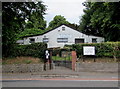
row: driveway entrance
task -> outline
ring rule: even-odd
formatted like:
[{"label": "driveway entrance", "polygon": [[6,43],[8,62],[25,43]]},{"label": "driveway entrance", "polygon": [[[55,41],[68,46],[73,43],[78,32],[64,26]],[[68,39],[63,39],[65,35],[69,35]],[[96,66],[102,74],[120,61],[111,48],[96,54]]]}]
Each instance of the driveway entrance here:
[{"label": "driveway entrance", "polygon": [[66,67],[70,69],[72,69],[72,57],[71,52],[72,51],[63,49],[59,51],[57,50],[53,50],[52,56],[52,60],[56,67],[62,67],[60,66],[65,67]]}]

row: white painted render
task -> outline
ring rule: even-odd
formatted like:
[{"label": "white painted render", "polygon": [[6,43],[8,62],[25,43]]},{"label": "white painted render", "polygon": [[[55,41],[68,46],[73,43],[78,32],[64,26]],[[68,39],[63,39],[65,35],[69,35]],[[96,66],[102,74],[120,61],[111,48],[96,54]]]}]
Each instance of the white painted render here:
[{"label": "white painted render", "polygon": [[[48,48],[58,47],[62,47],[60,48],[64,47],[65,44],[72,45],[70,44],[75,44],[75,39],[78,38],[84,38],[84,40],[85,42],[83,43],[92,43],[92,38],[96,38],[97,39],[97,43],[104,42],[104,38],[103,37],[91,36],[84,34],[69,27],[65,25],[61,25],[60,27],[56,28],[55,29],[48,32],[42,35],[35,36],[29,37],[24,38],[24,44],[31,44],[29,43],[30,39],[29,41],[30,38],[35,38],[35,42],[43,42],[43,38],[48,38],[48,43],[47,41]],[[57,42],[57,38],[68,38],[68,42],[66,43],[59,43]],[[62,30],[62,27],[65,27],[65,31]]]}]

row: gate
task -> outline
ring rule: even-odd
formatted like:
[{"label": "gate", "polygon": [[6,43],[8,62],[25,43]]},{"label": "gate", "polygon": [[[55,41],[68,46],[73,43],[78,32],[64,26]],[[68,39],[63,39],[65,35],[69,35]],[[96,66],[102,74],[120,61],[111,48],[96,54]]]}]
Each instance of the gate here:
[{"label": "gate", "polygon": [[66,67],[70,69],[75,70],[76,60],[77,58],[76,53],[77,52],[66,49],[49,49],[49,52],[47,49],[45,53],[44,70],[51,69],[53,69],[53,65],[56,66],[60,67],[61,66]]},{"label": "gate", "polygon": [[72,69],[72,59],[71,50],[65,49],[53,49],[52,52],[52,60],[55,65],[55,66],[60,67],[61,66],[66,67]]}]

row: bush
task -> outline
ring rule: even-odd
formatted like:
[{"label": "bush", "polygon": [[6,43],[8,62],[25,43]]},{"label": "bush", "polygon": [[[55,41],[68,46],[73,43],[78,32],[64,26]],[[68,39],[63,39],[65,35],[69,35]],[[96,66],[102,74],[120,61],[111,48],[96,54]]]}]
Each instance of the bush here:
[{"label": "bush", "polygon": [[117,57],[115,58],[120,58],[120,42],[106,42],[104,43],[88,43],[80,44],[76,44],[70,45],[72,46],[67,45],[64,47],[69,47],[73,49],[71,50],[75,50],[77,53],[77,55],[78,57],[83,56],[83,46],[95,46],[96,50],[96,56],[99,57],[115,57],[113,58]]},{"label": "bush", "polygon": [[69,48],[56,48],[58,49],[53,49],[52,51],[52,55],[55,56],[59,55],[61,57],[63,51],[67,51],[68,52],[72,50]]},{"label": "bush", "polygon": [[53,56],[60,55],[60,51],[62,50],[58,49],[54,49],[53,48],[52,53]]},{"label": "bush", "polygon": [[14,45],[14,47],[11,54],[12,57],[23,56],[29,56],[33,57],[44,58],[45,53],[44,55],[46,48],[47,50],[47,44],[43,43],[32,43],[34,44],[24,45]]}]

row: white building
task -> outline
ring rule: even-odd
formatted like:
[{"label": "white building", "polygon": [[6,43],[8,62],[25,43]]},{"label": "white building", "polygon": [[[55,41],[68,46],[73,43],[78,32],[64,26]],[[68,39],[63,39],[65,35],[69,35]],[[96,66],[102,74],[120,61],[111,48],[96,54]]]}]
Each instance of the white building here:
[{"label": "white building", "polygon": [[92,36],[84,34],[66,25],[61,25],[57,27],[44,33],[45,34],[41,34],[29,36],[25,36],[24,39],[24,43],[22,44],[30,44],[36,42],[34,43],[39,42],[46,42],[48,46],[48,48],[61,47],[61,48],[64,47],[65,44],[72,45],[72,44],[81,43],[97,43],[104,42],[104,38],[102,37]]}]

